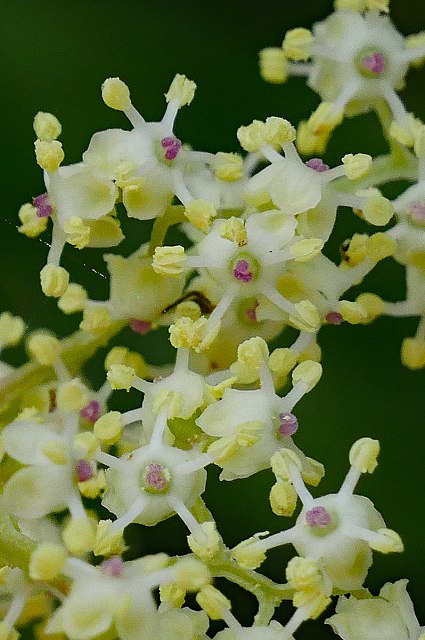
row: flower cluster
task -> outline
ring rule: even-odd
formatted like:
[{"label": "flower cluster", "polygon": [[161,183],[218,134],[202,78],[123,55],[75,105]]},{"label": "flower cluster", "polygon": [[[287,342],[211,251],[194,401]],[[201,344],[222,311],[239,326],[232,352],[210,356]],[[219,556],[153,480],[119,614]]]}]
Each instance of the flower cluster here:
[{"label": "flower cluster", "polygon": [[[318,486],[324,474],[324,465],[308,456],[308,426],[297,419],[297,406],[322,377],[320,334],[322,325],[368,324],[380,315],[420,317],[416,335],[402,341],[401,359],[409,369],[425,368],[425,125],[407,111],[397,94],[410,64],[425,60],[424,34],[402,38],[390,20],[386,0],[336,0],[334,13],[311,30],[295,29],[286,34],[282,46],[260,51],[261,74],[268,82],[281,83],[291,74],[303,75],[322,101],[310,118],[296,127],[282,117],[273,116],[241,126],[236,133],[242,153],[196,151],[174,135],[174,122],[180,108],[191,104],[197,85],[183,75],[176,75],[165,96],[167,104],[162,120],[148,123],[131,102],[128,86],[119,78],[108,78],[102,86],[102,97],[108,107],[124,113],[132,128],[95,132],[79,162],[64,166],[60,122],[50,113],[39,112],[34,119],[36,161],[44,172],[44,192],[19,209],[20,232],[32,238],[51,230],[50,249],[39,277],[43,294],[56,300],[63,314],[79,314],[79,330],[62,340],[46,329],[27,333],[23,318],[0,314],[0,348],[14,346],[25,339],[30,362],[17,369],[0,362],[0,393],[1,459],[0,540],[2,607],[0,638],[13,640],[22,626],[31,621],[37,638],[148,640],[222,640],[292,640],[303,622],[327,612],[327,622],[342,640],[421,640],[425,638],[406,590],[407,580],[386,584],[376,597],[364,586],[375,552],[403,552],[403,540],[385,521],[370,499],[354,492],[360,476],[376,470],[380,444],[366,434],[351,445],[350,466],[338,492],[317,497],[305,485]],[[219,467],[224,497],[228,484],[268,469],[276,480],[270,488],[269,507],[276,516],[296,519],[276,533],[258,532],[229,549],[203,499],[209,466]],[[151,229],[150,238],[130,255],[104,253],[109,275],[109,297],[98,301],[60,264],[66,242],[80,250],[117,247],[124,238],[127,216]],[[320,158],[333,131],[343,118],[374,109],[390,144],[389,154],[374,158],[364,153],[346,153],[333,168]],[[177,514],[187,531],[188,553],[173,557],[164,552],[135,558],[127,539],[127,526],[153,527]],[[351,290],[388,257],[406,268],[406,300],[389,303],[370,290],[354,297]],[[126,328],[143,337],[165,327],[175,354],[174,363],[156,367],[126,345]],[[259,602],[252,627],[244,627],[231,611],[232,604],[220,587],[226,579],[253,593]],[[332,261],[325,250],[344,207],[362,219],[364,233],[356,233],[342,245],[340,261]],[[278,583],[258,571],[269,550],[289,543],[296,549]],[[86,378],[84,364],[102,347],[107,347],[102,385],[97,388]],[[401,177],[412,184],[391,202],[378,188]],[[271,619],[282,600],[292,601],[294,612],[286,620]],[[168,230],[177,231],[182,244],[169,244]],[[113,409],[115,399],[122,400],[126,409]],[[221,621],[219,631],[210,621]]]}]

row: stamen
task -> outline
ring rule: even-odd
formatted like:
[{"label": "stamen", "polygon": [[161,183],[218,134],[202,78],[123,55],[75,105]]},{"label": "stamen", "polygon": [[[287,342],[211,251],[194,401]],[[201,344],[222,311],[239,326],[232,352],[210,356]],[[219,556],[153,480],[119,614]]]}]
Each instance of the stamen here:
[{"label": "stamen", "polygon": [[279,418],[280,424],[279,423],[278,433],[283,436],[292,436],[298,429],[298,421],[295,415],[288,412],[278,414]]},{"label": "stamen", "polygon": [[152,327],[152,323],[148,321],[141,320],[134,318],[129,320],[129,324],[130,328],[135,332],[140,334],[143,335],[147,334],[151,329]]},{"label": "stamen", "polygon": [[84,482],[91,479],[95,475],[92,466],[89,461],[82,459],[77,461],[75,468],[75,472],[79,482]]},{"label": "stamen", "polygon": [[80,412],[80,416],[91,423],[95,423],[99,418],[101,414],[101,410],[100,403],[96,400],[91,400]]},{"label": "stamen", "polygon": [[143,482],[147,491],[154,493],[163,493],[169,490],[171,480],[171,475],[167,468],[158,463],[150,463],[145,469],[143,476]]},{"label": "stamen", "polygon": [[322,172],[327,171],[329,170],[329,166],[323,162],[324,161],[320,158],[312,158],[306,162],[306,166],[318,172]]},{"label": "stamen", "polygon": [[177,138],[173,136],[168,136],[161,139],[161,145],[165,150],[164,156],[166,160],[174,160],[177,156],[180,150],[182,142]]},{"label": "stamen", "polygon": [[48,194],[45,193],[33,198],[32,202],[34,207],[36,207],[37,211],[37,217],[41,218],[48,217],[52,214],[53,210],[48,198]]},{"label": "stamen", "polygon": [[317,506],[306,512],[306,522],[308,526],[313,527],[317,527],[324,528],[328,526],[331,522],[331,518],[329,513],[324,506]]}]

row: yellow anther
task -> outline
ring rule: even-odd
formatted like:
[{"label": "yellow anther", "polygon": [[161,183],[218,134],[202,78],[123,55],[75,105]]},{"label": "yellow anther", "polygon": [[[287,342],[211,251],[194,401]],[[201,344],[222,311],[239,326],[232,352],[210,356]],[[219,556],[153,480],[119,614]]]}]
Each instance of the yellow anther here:
[{"label": "yellow anther", "polygon": [[260,538],[268,535],[268,531],[258,533],[251,537],[243,541],[231,550],[231,554],[241,567],[251,569],[255,569],[259,567],[265,559],[266,557],[265,551],[258,544]]},{"label": "yellow anther", "polygon": [[320,379],[322,374],[322,367],[319,362],[311,360],[305,360],[296,366],[292,373],[292,378],[293,386],[300,382],[308,384],[310,390],[315,386]]},{"label": "yellow anther", "polygon": [[391,124],[389,129],[389,133],[392,138],[401,144],[409,147],[413,147],[415,140],[414,135],[409,126],[407,122],[394,120]]},{"label": "yellow anther", "polygon": [[39,544],[31,555],[29,566],[29,574],[32,580],[51,580],[57,577],[62,570],[67,559],[67,553],[64,547],[58,544],[46,542]]},{"label": "yellow anther", "polygon": [[377,466],[377,460],[380,450],[380,446],[379,441],[366,437],[358,440],[353,444],[350,450],[349,457],[350,464],[356,468],[360,473],[373,473]]},{"label": "yellow anther", "polygon": [[109,412],[100,417],[95,423],[93,429],[94,435],[108,445],[113,444],[118,441],[122,434],[124,427],[122,420],[121,413],[117,411],[109,411]]},{"label": "yellow anther", "polygon": [[259,53],[259,68],[261,77],[267,82],[275,84],[280,84],[285,82],[288,76],[287,69],[287,61],[282,48],[278,47],[269,47],[262,49]]},{"label": "yellow anther", "polygon": [[62,537],[67,548],[71,554],[79,556],[84,554],[92,550],[95,541],[96,531],[96,522],[89,518],[73,518],[68,521],[62,532]]},{"label": "yellow anther", "polygon": [[46,331],[40,331],[32,333],[27,342],[27,349],[31,358],[35,360],[40,364],[45,365],[53,365],[59,357],[61,349],[61,343],[54,335]]},{"label": "yellow anther", "polygon": [[308,126],[314,135],[319,136],[329,133],[338,125],[341,123],[343,114],[342,109],[335,107],[333,103],[329,102],[322,102],[312,114],[308,121]]},{"label": "yellow anther", "polygon": [[215,156],[213,167],[214,172],[217,178],[229,182],[233,182],[239,180],[243,175],[243,159],[238,153],[232,153],[218,152]]},{"label": "yellow anther", "polygon": [[239,425],[236,430],[235,437],[236,444],[240,447],[249,447],[253,446],[259,442],[261,436],[261,432],[264,428],[264,422],[260,420],[254,420],[252,421],[248,421]]},{"label": "yellow anther", "polygon": [[40,279],[42,291],[47,296],[57,298],[63,295],[67,288],[69,283],[69,273],[64,268],[50,264],[46,264],[42,269],[40,273]]},{"label": "yellow anther", "polygon": [[282,448],[271,457],[271,468],[277,480],[290,481],[291,479],[291,469],[301,471],[302,465],[300,458],[295,452],[287,448]]},{"label": "yellow anther", "polygon": [[112,364],[109,369],[107,373],[107,379],[111,386],[111,388],[116,390],[120,389],[124,389],[127,391],[129,391],[132,385],[135,374],[135,370],[131,367],[124,364]]},{"label": "yellow anther", "polygon": [[289,320],[293,326],[301,330],[304,330],[308,332],[316,332],[319,328],[321,323],[318,311],[315,305],[308,300],[302,300],[294,305],[297,315],[298,316],[290,316]]},{"label": "yellow anther", "polygon": [[271,354],[269,358],[269,367],[272,372],[278,375],[285,375],[289,373],[295,366],[297,362],[297,353],[293,350],[289,348],[276,348]]},{"label": "yellow anther", "polygon": [[88,395],[87,390],[78,378],[72,380],[59,385],[57,390],[56,399],[58,408],[63,411],[79,411],[87,405],[88,401]]},{"label": "yellow anther", "polygon": [[25,324],[22,318],[18,316],[14,316],[8,312],[4,312],[0,314],[0,347],[16,345],[21,339],[25,330]]},{"label": "yellow anther", "polygon": [[390,0],[365,0],[366,8],[367,9],[371,11],[377,11],[387,13],[389,12],[389,4]]},{"label": "yellow anther", "polygon": [[289,562],[286,569],[286,577],[291,586],[297,591],[314,592],[318,593],[323,590],[324,584],[323,574],[320,569],[318,562],[312,558],[294,557]]},{"label": "yellow anther", "polygon": [[136,373],[139,377],[146,378],[149,374],[149,368],[142,356],[139,353],[130,351],[125,347],[121,347],[117,346],[112,348],[107,355],[105,361],[104,365],[107,372],[113,365],[117,364],[124,365],[133,369],[133,374]]},{"label": "yellow anther", "polygon": [[313,360],[317,362],[321,362],[321,349],[317,342],[313,341],[298,355],[298,362],[303,362],[307,360]]},{"label": "yellow anther", "polygon": [[[414,49],[425,45],[425,31],[423,31],[418,33],[407,36],[404,40],[404,44],[407,49]],[[417,68],[421,67],[425,61],[425,56],[418,59],[414,60],[409,64]]]},{"label": "yellow anther", "polygon": [[397,245],[394,239],[382,232],[378,232],[369,237],[366,246],[367,256],[376,263],[385,258],[393,255],[397,249]]},{"label": "yellow anther", "polygon": [[155,272],[172,276],[178,276],[183,272],[185,263],[187,258],[186,257],[184,247],[177,245],[175,246],[168,246],[156,247],[152,261],[152,265]]},{"label": "yellow anther", "polygon": [[372,165],[372,157],[367,154],[359,153],[357,154],[347,154],[343,156],[342,160],[347,178],[350,180],[355,180],[362,177],[367,174],[370,170]]},{"label": "yellow anther", "polygon": [[58,300],[58,308],[66,314],[71,314],[83,310],[87,301],[88,297],[86,290],[81,285],[74,283],[70,283],[65,291]]},{"label": "yellow anther", "polygon": [[211,620],[221,620],[225,611],[231,609],[231,601],[223,595],[220,591],[211,585],[207,585],[196,595],[196,600],[201,607],[208,615]]},{"label": "yellow anther", "polygon": [[225,462],[230,460],[238,454],[239,450],[239,446],[234,435],[225,436],[215,441],[209,446],[208,450],[208,454],[212,456],[215,462],[220,465]]},{"label": "yellow anther", "polygon": [[290,246],[290,252],[294,258],[296,262],[306,262],[310,260],[319,255],[324,245],[324,241],[318,238],[306,238],[296,242]]},{"label": "yellow anther", "polygon": [[316,153],[322,154],[325,150],[330,134],[330,132],[315,133],[309,123],[304,121],[301,121],[298,126],[296,143],[298,149],[302,154],[309,155]]},{"label": "yellow anther", "polygon": [[93,477],[85,481],[78,482],[78,487],[80,492],[84,497],[92,499],[102,496],[105,491],[107,487],[105,473],[103,469],[102,469]]},{"label": "yellow anther", "polygon": [[229,240],[236,243],[240,247],[247,245],[248,239],[244,221],[241,218],[231,217],[226,221],[220,224],[219,231],[220,236],[225,239]]},{"label": "yellow anther", "polygon": [[217,216],[217,211],[212,203],[201,199],[193,200],[186,205],[184,213],[193,226],[206,234],[210,228],[213,218]]},{"label": "yellow anther", "polygon": [[331,603],[332,601],[330,597],[322,593],[301,591],[296,591],[293,598],[293,605],[297,608],[304,608],[308,613],[309,618],[314,619],[318,617]]},{"label": "yellow anther", "polygon": [[263,363],[267,362],[269,356],[269,352],[267,344],[263,338],[257,336],[244,341],[239,345],[237,353],[238,360],[249,367],[257,370]]},{"label": "yellow anther", "polygon": [[404,546],[399,534],[394,531],[390,529],[385,528],[381,528],[375,532],[379,538],[369,543],[370,548],[385,554],[394,552],[399,553],[403,552]]},{"label": "yellow anther", "polygon": [[203,316],[195,320],[188,317],[180,317],[175,323],[169,327],[170,339],[171,344],[176,348],[189,348],[194,350],[198,353],[208,348],[218,334],[220,327],[219,323],[210,328],[206,318]]},{"label": "yellow anther", "polygon": [[94,555],[98,556],[121,555],[126,549],[122,531],[114,532],[110,533],[110,529],[112,524],[112,520],[100,520],[97,525],[93,550]]},{"label": "yellow anther", "polygon": [[172,584],[161,584],[159,588],[159,592],[161,603],[166,603],[170,605],[174,608],[178,608],[182,607],[185,601],[186,595],[186,590],[182,588],[177,585],[170,583]]},{"label": "yellow anther", "polygon": [[257,120],[255,120],[249,125],[240,127],[237,131],[237,137],[243,149],[249,152],[256,152],[267,143],[267,136],[265,123]]},{"label": "yellow anther", "polygon": [[61,125],[57,118],[53,114],[39,111],[34,117],[33,126],[36,135],[40,140],[49,142],[58,138],[61,133]]},{"label": "yellow anther", "polygon": [[91,231],[90,226],[85,223],[79,216],[72,216],[63,224],[63,229],[66,235],[66,241],[80,250],[89,244]]},{"label": "yellow anther", "polygon": [[57,170],[64,158],[64,154],[61,143],[57,140],[47,141],[37,139],[34,144],[37,164],[44,170],[48,172],[53,172]]},{"label": "yellow anther", "polygon": [[359,302],[354,302],[346,300],[341,300],[338,306],[338,310],[344,320],[351,324],[358,324],[367,321],[367,312]]},{"label": "yellow anther", "polygon": [[200,526],[200,530],[195,533],[188,536],[188,543],[191,550],[203,561],[207,562],[213,559],[219,552],[221,539],[218,533],[214,522],[209,521],[201,524]]},{"label": "yellow anther", "polygon": [[128,86],[121,80],[118,77],[106,79],[102,85],[101,90],[102,94],[102,98],[106,105],[115,110],[124,111],[131,106],[130,94]]},{"label": "yellow anther", "polygon": [[48,217],[38,217],[36,208],[31,203],[26,203],[19,208],[18,216],[22,224],[18,229],[19,232],[28,237],[33,238],[41,234],[47,227],[48,221]]},{"label": "yellow anther", "polygon": [[64,465],[68,463],[69,459],[68,452],[65,443],[61,441],[55,440],[50,441],[46,442],[41,446],[41,450],[44,455],[53,463],[59,465]]},{"label": "yellow anther", "polygon": [[372,195],[366,202],[365,206],[362,207],[363,216],[367,222],[376,226],[382,226],[387,224],[391,219],[394,213],[393,207],[390,201],[382,196],[378,196]]},{"label": "yellow anther", "polygon": [[370,293],[362,293],[356,298],[356,302],[365,310],[367,314],[367,318],[362,322],[370,322],[385,312],[385,302],[378,296],[374,294]]},{"label": "yellow anther", "polygon": [[367,252],[366,247],[370,237],[365,234],[354,234],[352,238],[343,243],[342,248],[342,256],[345,264],[350,267],[353,267],[366,258]]},{"label": "yellow anther", "polygon": [[77,458],[82,459],[92,459],[99,448],[99,441],[97,437],[90,431],[85,431],[77,433],[74,437],[73,442],[73,446],[74,452]]},{"label": "yellow anther", "polygon": [[124,182],[121,179],[118,185],[122,187],[122,202],[130,216],[133,211],[135,217],[138,217],[136,212],[148,205],[148,192],[146,188],[146,181],[143,177],[135,179],[129,183],[129,180],[124,186]]},{"label": "yellow anther", "polygon": [[188,591],[197,591],[208,585],[211,581],[211,576],[207,567],[200,561],[192,557],[184,557],[179,559],[173,567],[175,578],[174,583]]},{"label": "yellow anther", "polygon": [[288,120],[278,117],[273,116],[267,118],[265,122],[265,127],[266,141],[270,144],[277,147],[286,142],[293,142],[296,137],[296,130]]},{"label": "yellow anther", "polygon": [[314,38],[310,30],[303,28],[296,28],[288,31],[286,34],[282,45],[285,55],[289,58],[296,61],[304,61],[308,60],[311,54],[311,46]]},{"label": "yellow anther", "polygon": [[176,74],[171,83],[168,91],[165,95],[166,101],[169,102],[172,100],[178,100],[180,107],[191,104],[196,90],[196,83],[190,80],[184,75]]},{"label": "yellow anther", "polygon": [[109,328],[112,323],[112,318],[109,310],[106,306],[100,305],[91,305],[84,308],[83,315],[83,319],[79,325],[82,330],[93,335],[99,335]]},{"label": "yellow anther", "polygon": [[425,367],[425,340],[416,337],[412,338],[408,337],[403,340],[401,350],[401,360],[403,365],[412,370],[417,370]]},{"label": "yellow anther", "polygon": [[350,10],[359,12],[363,12],[365,8],[365,0],[334,0],[334,10]]},{"label": "yellow anther", "polygon": [[298,496],[293,486],[290,482],[281,480],[279,479],[272,487],[270,492],[269,499],[272,511],[279,516],[284,516],[288,517],[292,516],[295,510]]},{"label": "yellow anther", "polygon": [[233,377],[227,378],[216,385],[212,386],[208,386],[209,391],[212,393],[213,398],[217,400],[222,399],[225,389],[230,387],[238,381],[238,378],[235,376],[231,376]]},{"label": "yellow anther", "polygon": [[190,300],[186,300],[177,305],[175,309],[174,316],[175,320],[178,320],[180,318],[187,317],[194,321],[200,318],[202,314],[200,306],[194,301]]}]

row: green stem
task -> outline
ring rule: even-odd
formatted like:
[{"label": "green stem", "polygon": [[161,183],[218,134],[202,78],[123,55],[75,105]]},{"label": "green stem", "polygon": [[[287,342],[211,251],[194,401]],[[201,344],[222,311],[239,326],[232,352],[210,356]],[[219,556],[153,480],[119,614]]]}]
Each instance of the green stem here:
[{"label": "green stem", "polygon": [[187,219],[184,215],[184,207],[181,205],[170,205],[162,216],[156,218],[153,225],[151,237],[148,250],[148,255],[153,255],[157,246],[162,246],[169,227],[175,224],[181,223],[185,221],[187,222]]}]

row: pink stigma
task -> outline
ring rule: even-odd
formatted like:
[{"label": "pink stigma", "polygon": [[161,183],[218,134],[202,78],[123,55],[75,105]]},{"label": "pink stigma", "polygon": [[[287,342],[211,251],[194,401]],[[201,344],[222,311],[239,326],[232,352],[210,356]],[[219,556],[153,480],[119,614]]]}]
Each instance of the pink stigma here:
[{"label": "pink stigma", "polygon": [[152,328],[152,324],[148,321],[141,320],[133,318],[129,321],[129,325],[131,329],[135,332],[140,334],[143,335],[147,334],[151,329]]},{"label": "pink stigma", "polygon": [[33,205],[37,210],[36,216],[41,218],[48,217],[53,213],[53,209],[48,199],[48,195],[49,194],[45,193],[33,198]]},{"label": "pink stigma", "polygon": [[165,159],[170,160],[174,160],[177,156],[180,150],[181,146],[181,141],[177,138],[173,136],[165,137],[161,140],[161,145],[165,150]]},{"label": "pink stigma", "polygon": [[235,278],[244,282],[248,282],[253,279],[253,275],[250,270],[250,266],[247,260],[242,259],[236,262],[235,268],[233,270],[233,274]]},{"label": "pink stigma", "polygon": [[298,429],[298,421],[295,415],[289,413],[279,413],[279,420],[280,422],[278,430],[279,434],[283,436],[292,436]]},{"label": "pink stigma", "polygon": [[100,403],[96,400],[91,400],[80,412],[80,416],[86,420],[90,422],[95,423],[98,419],[100,417],[101,411]]},{"label": "pink stigma", "polygon": [[330,324],[335,325],[339,325],[343,322],[343,318],[341,314],[335,311],[332,311],[327,314],[325,320]]},{"label": "pink stigma", "polygon": [[331,518],[329,513],[325,507],[319,506],[318,507],[314,507],[310,510],[306,512],[306,522],[308,526],[312,527],[316,527],[325,528],[330,524]]},{"label": "pink stigma", "polygon": [[384,55],[380,52],[375,52],[370,55],[364,57],[361,64],[363,69],[372,73],[378,75],[382,74],[385,68],[385,60]]},{"label": "pink stigma", "polygon": [[147,466],[146,471],[144,477],[144,481],[146,488],[156,492],[162,492],[166,490],[168,486],[169,482],[169,478],[166,476],[168,475],[162,465],[157,463],[152,463]]},{"label": "pink stigma", "polygon": [[75,471],[79,482],[84,482],[91,479],[95,475],[93,471],[92,466],[88,460],[81,459],[76,462]]},{"label": "pink stigma", "polygon": [[247,309],[245,313],[247,318],[251,321],[253,322],[257,322],[256,311],[257,306],[258,308],[258,301],[256,301],[253,305],[253,306]]},{"label": "pink stigma", "polygon": [[413,222],[419,225],[425,225],[425,204],[421,202],[412,202],[409,208],[410,212],[410,216]]},{"label": "pink stigma", "polygon": [[323,172],[329,170],[329,166],[323,162],[321,158],[312,158],[305,163],[309,168],[310,168],[316,171],[317,172]]},{"label": "pink stigma", "polygon": [[104,560],[101,564],[101,570],[109,575],[113,577],[118,577],[122,574],[124,563],[120,556],[116,555]]}]

